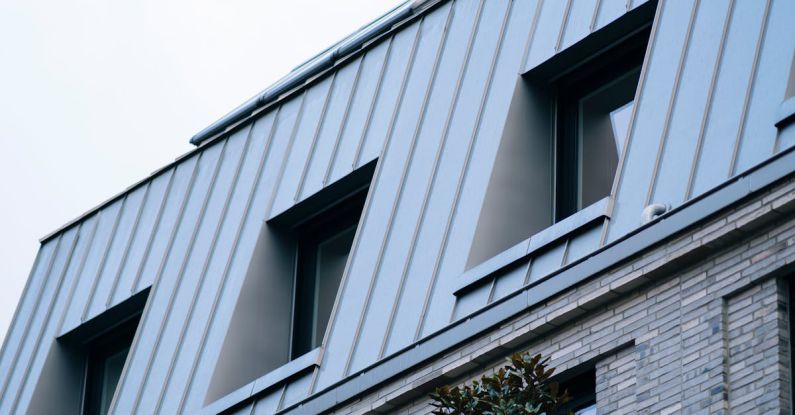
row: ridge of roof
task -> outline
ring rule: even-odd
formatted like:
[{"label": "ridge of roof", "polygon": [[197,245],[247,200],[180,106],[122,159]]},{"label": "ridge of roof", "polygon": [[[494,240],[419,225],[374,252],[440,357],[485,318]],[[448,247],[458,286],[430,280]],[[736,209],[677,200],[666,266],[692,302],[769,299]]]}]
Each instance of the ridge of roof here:
[{"label": "ridge of roof", "polygon": [[372,22],[363,26],[353,33],[296,67],[284,77],[231,111],[192,137],[189,143],[199,146],[213,138],[223,134],[232,128],[240,121],[255,113],[260,109],[273,102],[280,100],[284,94],[310,81],[327,69],[331,68],[336,62],[350,56],[366,47],[371,41],[392,30],[395,26],[409,18],[418,16],[430,9],[430,5],[438,3],[445,0],[408,0],[394,8]]}]

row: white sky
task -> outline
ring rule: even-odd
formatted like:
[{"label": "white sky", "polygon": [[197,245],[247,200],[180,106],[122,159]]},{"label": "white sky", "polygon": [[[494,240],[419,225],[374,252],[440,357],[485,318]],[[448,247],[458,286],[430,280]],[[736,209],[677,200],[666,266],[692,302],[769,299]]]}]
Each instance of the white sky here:
[{"label": "white sky", "polygon": [[114,0],[0,0],[0,343],[5,336],[37,250],[40,238],[192,148],[188,138],[320,51],[398,4],[400,0]]}]

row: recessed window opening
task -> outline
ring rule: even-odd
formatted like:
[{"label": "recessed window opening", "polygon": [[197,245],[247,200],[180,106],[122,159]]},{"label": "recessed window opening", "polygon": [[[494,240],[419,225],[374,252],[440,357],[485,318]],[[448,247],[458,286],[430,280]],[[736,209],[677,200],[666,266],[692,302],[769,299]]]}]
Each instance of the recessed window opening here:
[{"label": "recessed window opening", "polygon": [[88,351],[86,360],[85,373],[83,411],[83,415],[103,415],[107,414],[131,346],[140,316],[137,316],[88,343],[86,347]]},{"label": "recessed window opening", "polygon": [[466,266],[469,269],[528,239],[561,221],[609,196],[628,134],[639,80],[655,8],[654,2],[648,2],[518,78],[506,117]]},{"label": "recessed window opening", "polygon": [[150,290],[147,288],[91,318],[56,339],[52,342],[41,370],[41,374],[32,395],[27,413],[36,414],[92,415],[96,414],[103,415],[107,414],[117,389],[140,318]]},{"label": "recessed window opening", "polygon": [[292,376],[317,364],[316,355],[326,333],[333,308],[340,290],[342,279],[376,165],[375,159],[284,211],[260,224],[259,235],[250,252],[250,258],[219,354],[205,399],[207,405],[264,376],[275,383],[280,376]]},{"label": "recessed window opening", "polygon": [[557,92],[556,115],[556,183],[555,222],[559,221],[609,195],[628,130],[648,36],[648,29],[620,44],[555,82]]},{"label": "recessed window opening", "polygon": [[364,204],[366,192],[362,191],[357,194],[296,228],[297,240],[297,262],[296,266],[291,357],[296,358],[320,346],[324,335],[352,245],[357,226]]}]

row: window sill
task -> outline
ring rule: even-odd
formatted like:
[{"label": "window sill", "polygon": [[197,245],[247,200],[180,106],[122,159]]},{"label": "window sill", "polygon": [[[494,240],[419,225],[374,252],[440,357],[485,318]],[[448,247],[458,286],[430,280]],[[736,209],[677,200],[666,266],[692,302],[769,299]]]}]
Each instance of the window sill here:
[{"label": "window sill", "polygon": [[780,106],[777,115],[775,125],[779,130],[795,122],[795,95],[785,100]]},{"label": "window sill", "polygon": [[266,390],[283,383],[302,373],[315,367],[319,367],[321,354],[321,348],[318,347],[307,353],[277,368],[255,380],[222,397],[206,406],[202,409],[201,414],[206,415],[217,414],[225,411]]},{"label": "window sill", "polygon": [[572,234],[598,220],[610,217],[610,213],[612,209],[612,202],[610,197],[605,197],[559,222],[554,224],[474,267],[466,271],[459,277],[453,295],[460,296],[489,280],[499,271],[521,261],[554,243]]}]

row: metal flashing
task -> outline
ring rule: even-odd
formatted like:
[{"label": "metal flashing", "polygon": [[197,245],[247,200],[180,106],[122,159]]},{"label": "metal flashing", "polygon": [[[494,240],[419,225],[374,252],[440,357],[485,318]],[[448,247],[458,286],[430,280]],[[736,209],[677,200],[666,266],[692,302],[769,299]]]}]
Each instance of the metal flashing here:
[{"label": "metal flashing", "polygon": [[785,100],[781,105],[776,116],[775,126],[779,129],[782,129],[791,124],[795,119],[795,95]]},{"label": "metal flashing", "polygon": [[201,412],[202,415],[212,415],[225,412],[232,408],[237,406],[249,398],[284,383],[294,377],[309,370],[319,366],[322,355],[321,348],[315,348],[307,353],[277,368],[255,380],[216,400],[203,408]]},{"label": "metal flashing", "polygon": [[496,274],[518,262],[529,258],[543,249],[564,238],[569,236],[601,219],[610,218],[610,197],[605,197],[561,221],[554,224],[537,233],[463,273],[458,279],[454,295],[459,296],[490,279]]}]

